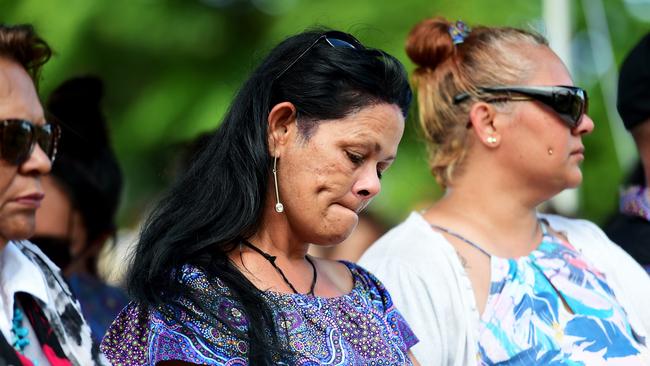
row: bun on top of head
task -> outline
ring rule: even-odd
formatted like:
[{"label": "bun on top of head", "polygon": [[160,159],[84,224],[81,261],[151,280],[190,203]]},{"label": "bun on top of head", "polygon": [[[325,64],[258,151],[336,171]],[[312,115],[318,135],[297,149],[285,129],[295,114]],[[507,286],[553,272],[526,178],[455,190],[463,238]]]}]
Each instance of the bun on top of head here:
[{"label": "bun on top of head", "polygon": [[[471,130],[466,128],[473,97],[480,96],[479,88],[484,86],[513,85],[524,83],[536,66],[536,60],[531,60],[526,53],[527,47],[547,47],[548,43],[544,37],[532,31],[509,27],[498,27],[478,26],[470,28],[460,21],[453,23],[442,17],[434,17],[420,22],[413,27],[408,36],[406,44],[407,55],[416,65],[412,78],[417,94],[420,123],[429,147],[431,171],[443,188],[449,186],[455,173],[460,170],[471,142]],[[469,93],[472,98],[463,103],[455,104],[454,97],[461,93]]]},{"label": "bun on top of head", "polygon": [[418,69],[434,69],[439,65],[450,59],[456,53],[456,48],[449,32],[451,27],[450,22],[441,17],[434,17],[436,18],[426,19],[417,24],[410,32],[407,39],[406,52],[409,57],[418,67]]}]

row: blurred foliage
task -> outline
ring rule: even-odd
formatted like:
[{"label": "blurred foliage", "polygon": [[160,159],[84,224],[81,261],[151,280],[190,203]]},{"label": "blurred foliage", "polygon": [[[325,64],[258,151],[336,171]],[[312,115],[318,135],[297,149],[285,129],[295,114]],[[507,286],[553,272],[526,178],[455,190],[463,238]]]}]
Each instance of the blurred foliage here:
[{"label": "blurred foliage", "polygon": [[[5,23],[32,23],[57,52],[45,69],[41,92],[44,97],[59,83],[72,76],[90,73],[100,75],[106,82],[105,110],[110,124],[113,141],[127,179],[121,214],[122,225],[133,225],[174,175],[184,144],[201,133],[215,128],[228,107],[229,101],[255,65],[272,47],[285,37],[316,24],[351,32],[367,45],[384,49],[401,59],[410,71],[413,67],[404,53],[404,41],[409,30],[418,21],[431,15],[443,15],[449,19],[462,19],[470,24],[505,25],[543,29],[541,0],[494,1],[476,0],[442,1],[406,0],[382,2],[367,0],[67,0],[0,0],[0,13]],[[403,219],[409,210],[425,207],[441,193],[429,172],[424,148],[419,133],[413,110],[397,161],[383,180],[383,191],[370,208],[391,225]],[[602,106],[599,87],[590,84],[591,114],[597,125],[596,132],[586,139],[587,151],[579,215],[599,221],[616,206],[617,186],[623,173],[615,158],[610,133]],[[632,20],[620,0],[605,1],[617,65],[649,26],[641,20]],[[585,29],[584,17],[577,0],[573,14],[576,35]]]}]

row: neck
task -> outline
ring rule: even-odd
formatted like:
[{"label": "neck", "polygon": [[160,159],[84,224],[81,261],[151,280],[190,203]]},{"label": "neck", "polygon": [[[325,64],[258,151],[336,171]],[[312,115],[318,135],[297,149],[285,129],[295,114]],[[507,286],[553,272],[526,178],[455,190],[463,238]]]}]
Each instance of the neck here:
[{"label": "neck", "polygon": [[276,201],[272,183],[267,189],[265,202],[259,227],[255,233],[246,239],[261,250],[271,255],[291,261],[304,261],[306,255],[310,244],[297,238],[288,220],[288,212],[278,213],[275,209]]},{"label": "neck", "polygon": [[475,241],[487,251],[498,256],[507,257],[515,257],[527,254],[537,246],[541,237],[537,216],[536,207],[539,202],[535,195],[528,192],[526,187],[514,187],[495,176],[483,174],[479,176],[472,176],[468,174],[455,181],[453,187],[448,189],[444,197],[425,213],[425,218],[430,222],[453,230]]},{"label": "neck", "polygon": [[271,255],[285,258],[289,260],[304,260],[309,247],[308,243],[301,242],[291,235],[290,227],[287,220],[286,213],[277,213],[273,208],[272,212],[267,212],[270,210],[265,210],[261,224],[257,232],[248,239],[254,245],[265,252]]},{"label": "neck", "polygon": [[291,230],[285,213],[277,213],[274,208],[275,202],[266,205],[259,229],[252,237],[245,238],[246,242],[240,244],[239,249],[230,253],[230,258],[257,288],[267,290],[290,293],[313,294],[317,279],[316,268],[311,260],[306,256],[309,244],[296,239]]}]

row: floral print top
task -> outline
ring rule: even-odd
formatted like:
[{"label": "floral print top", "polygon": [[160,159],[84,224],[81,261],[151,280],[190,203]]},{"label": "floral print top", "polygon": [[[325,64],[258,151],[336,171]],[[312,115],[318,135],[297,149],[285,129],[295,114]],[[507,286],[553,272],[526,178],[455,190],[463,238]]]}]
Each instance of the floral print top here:
[{"label": "floral print top", "polygon": [[[292,354],[292,360],[278,360],[277,365],[412,365],[407,355],[410,347],[417,343],[417,339],[401,315],[394,306],[386,289],[374,276],[355,264],[344,262],[352,273],[354,284],[351,293],[338,297],[326,298],[309,295],[263,292],[263,296],[272,306],[277,329],[281,338],[287,335],[289,349]],[[165,360],[178,360],[203,365],[248,365],[247,355],[248,344],[233,333],[233,328],[246,332],[248,322],[237,302],[232,300],[229,289],[218,278],[210,280],[205,272],[193,266],[184,265],[180,279],[202,303],[198,304],[185,297],[177,298],[156,308],[144,309],[133,302],[121,312],[110,328],[102,344],[102,349],[114,366],[152,365]],[[201,307],[207,307],[219,321],[207,316]]]},{"label": "floral print top", "polygon": [[479,364],[484,365],[650,365],[650,356],[644,340],[635,333],[628,320],[624,310],[619,304],[604,275],[595,268],[566,240],[550,233],[543,224],[544,235],[541,244],[527,256],[511,259],[491,256],[491,281],[489,294],[479,327]]}]

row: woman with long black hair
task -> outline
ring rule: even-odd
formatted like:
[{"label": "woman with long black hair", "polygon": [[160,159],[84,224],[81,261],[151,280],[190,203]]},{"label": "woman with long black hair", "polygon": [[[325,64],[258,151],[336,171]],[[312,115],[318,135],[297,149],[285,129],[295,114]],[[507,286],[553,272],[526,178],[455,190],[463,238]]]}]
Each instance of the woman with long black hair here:
[{"label": "woman with long black hair", "polygon": [[103,341],[102,348],[115,365],[197,364],[204,365],[323,365],[412,364],[409,348],[418,341],[393,305],[388,292],[372,275],[352,263],[321,260],[307,255],[308,246],[339,244],[355,228],[359,213],[380,190],[380,176],[394,161],[411,97],[405,70],[395,58],[379,50],[368,49],[346,32],[312,30],[290,37],[274,48],[239,91],[219,129],[199,151],[188,169],[159,204],[145,225],[128,276],[128,287],[135,301],[120,314]]}]

